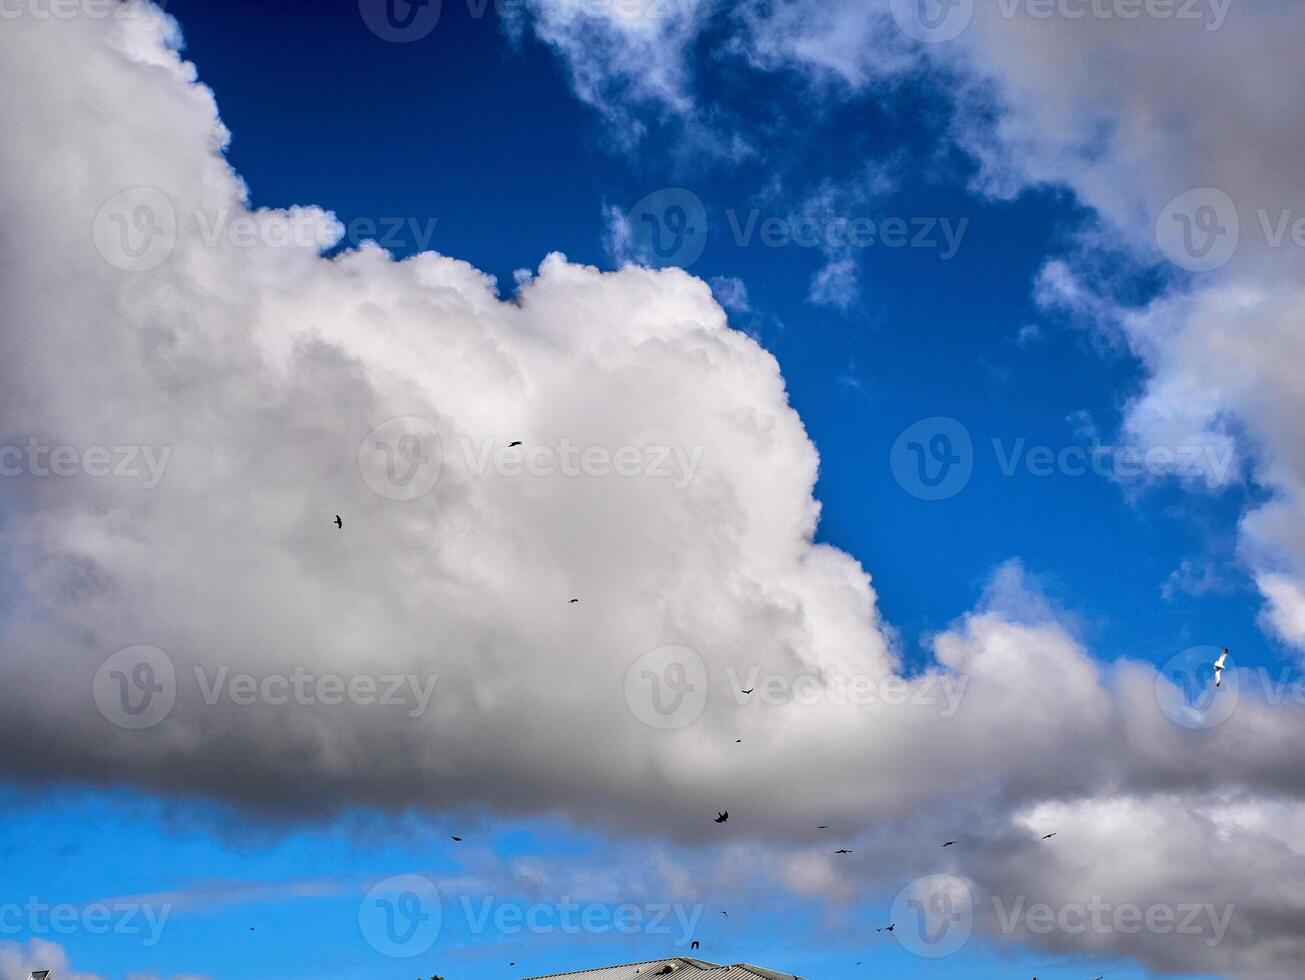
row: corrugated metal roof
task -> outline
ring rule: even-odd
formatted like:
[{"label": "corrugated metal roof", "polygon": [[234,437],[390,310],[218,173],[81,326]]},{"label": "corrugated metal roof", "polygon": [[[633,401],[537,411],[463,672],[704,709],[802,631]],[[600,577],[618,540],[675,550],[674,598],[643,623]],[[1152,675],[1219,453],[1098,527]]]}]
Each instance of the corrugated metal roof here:
[{"label": "corrugated metal roof", "polygon": [[721,965],[702,960],[685,957],[671,957],[665,959],[653,960],[602,968],[530,978],[525,980],[636,980],[647,980],[653,976],[666,975],[675,980],[801,980],[793,975],[778,973],[745,964]]}]

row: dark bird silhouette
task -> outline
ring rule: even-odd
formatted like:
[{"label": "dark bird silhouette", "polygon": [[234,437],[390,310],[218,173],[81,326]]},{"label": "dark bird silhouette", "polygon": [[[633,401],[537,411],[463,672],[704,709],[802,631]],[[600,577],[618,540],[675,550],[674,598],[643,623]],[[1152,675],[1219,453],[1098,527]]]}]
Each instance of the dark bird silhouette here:
[{"label": "dark bird silhouette", "polygon": [[512,448],[523,445],[521,441],[514,441],[509,444],[507,448]]},{"label": "dark bird silhouette", "polygon": [[736,744],[742,743],[743,740],[741,739],[736,739]]},{"label": "dark bird silhouette", "polygon": [[942,847],[952,846],[958,843],[955,841],[948,841],[943,844]]},{"label": "dark bird silhouette", "polygon": [[1052,837],[1056,836],[1056,832],[1053,832],[1043,836],[1041,839],[1044,840],[1050,839]]},{"label": "dark bird silhouette", "polygon": [[696,950],[700,948],[700,941],[691,941],[691,950]]},{"label": "dark bird silhouette", "polygon": [[342,529],[342,518],[337,514],[334,522],[338,529]]},{"label": "dark bird silhouette", "polygon": [[833,852],[840,855],[853,853],[853,851],[848,849],[840,849]]},{"label": "dark bird silhouette", "polygon": [[727,810],[722,812],[718,811],[718,815],[713,821],[718,824],[723,824],[727,822],[729,818],[729,814]]},{"label": "dark bird silhouette", "polygon": [[876,932],[892,932],[895,928],[895,923],[891,923],[888,927],[878,928],[877,927]]},{"label": "dark bird silhouette", "polygon": [[581,601],[577,598],[573,598],[569,600],[569,604],[575,604]]},{"label": "dark bird silhouette", "polygon": [[829,825],[821,825],[817,827],[817,829],[822,830],[829,829]]},{"label": "dark bird silhouette", "polygon": [[460,842],[464,839],[463,838],[459,836],[451,836],[451,839],[456,842]]},{"label": "dark bird silhouette", "polygon": [[749,688],[751,689],[742,690],[741,693],[745,695],[749,695],[754,692],[755,688]]},{"label": "dark bird silhouette", "polygon": [[724,911],[719,912],[723,916],[727,918],[729,917],[728,912]]}]

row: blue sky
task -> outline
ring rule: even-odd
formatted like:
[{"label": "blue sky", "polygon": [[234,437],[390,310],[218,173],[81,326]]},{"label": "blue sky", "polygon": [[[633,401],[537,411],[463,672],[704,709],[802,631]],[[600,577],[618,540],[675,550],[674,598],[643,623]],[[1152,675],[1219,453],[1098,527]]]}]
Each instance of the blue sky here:
[{"label": "blue sky", "polygon": [[[501,298],[514,298],[517,270],[536,270],[550,252],[607,271],[644,257],[620,233],[635,203],[664,188],[682,188],[702,206],[706,241],[686,272],[712,285],[730,320],[777,359],[789,401],[819,455],[817,540],[849,554],[870,573],[882,626],[908,677],[930,669],[936,636],[954,631],[971,611],[1007,601],[999,569],[1014,570],[1019,594],[1055,618],[1099,666],[1124,661],[1161,666],[1191,646],[1234,647],[1240,666],[1298,674],[1290,641],[1266,623],[1255,564],[1239,549],[1242,518],[1274,495],[1251,467],[1214,490],[1168,476],[1144,483],[1103,473],[1033,472],[1027,452],[1125,444],[1126,420],[1161,368],[1117,321],[1187,287],[1185,273],[1134,247],[1073,182],[1030,178],[1009,195],[992,194],[957,128],[974,124],[955,64],[918,67],[864,86],[809,75],[793,62],[763,69],[737,54],[736,24],[721,14],[699,23],[678,53],[691,66],[692,113],[643,96],[588,98],[575,85],[576,56],[524,21],[445,0],[437,27],[414,43],[389,43],[366,28],[356,3],[295,4],[170,0],[191,60],[232,136],[224,157],[248,187],[250,209],[316,205],[353,230],[335,251],[403,222],[388,248],[399,259],[430,248],[493,275]],[[607,911],[617,906],[605,869],[644,904],[661,894],[683,914],[700,908],[704,957],[724,962],[744,960],[805,976],[1136,978],[1181,975],[1174,958],[1121,944],[1031,943],[978,931],[960,952],[933,960],[877,933],[905,882],[928,872],[962,873],[947,854],[931,869],[913,855],[852,890],[769,882],[763,865],[784,863],[788,843],[762,825],[731,836],[728,923],[713,894],[718,841],[608,811],[600,790],[577,788],[576,808],[596,810],[592,822],[543,799],[538,813],[507,788],[425,803],[405,798],[255,806],[220,751],[207,772],[204,751],[90,774],[70,764],[7,760],[0,825],[6,903],[140,903],[170,912],[157,943],[123,931],[3,925],[0,942],[56,941],[77,969],[103,975],[345,977],[431,973],[469,980],[538,974],[669,955],[682,933],[535,932],[474,926],[467,909],[555,907],[567,898]],[[443,883],[443,925],[432,949],[412,959],[387,959],[359,924],[360,902],[378,879],[416,873]],[[821,248],[738,240],[737,222],[795,216],[812,207],[837,221],[898,219],[942,243],[927,247]],[[918,423],[926,451],[942,417],[968,434],[970,478],[942,500],[920,499],[898,436]],[[1005,794],[1034,806],[1017,773],[957,807],[962,833],[1008,842],[989,817]],[[1111,298],[1112,309],[1039,300],[1058,260]],[[881,855],[915,820],[903,812],[841,831]],[[665,863],[704,877],[675,893],[639,874]],[[822,267],[850,257],[836,297],[812,292]],[[19,603],[29,580],[6,568],[0,610]],[[0,497],[0,519],[18,525],[27,497]],[[1130,775],[1098,792],[1134,793]],[[1198,882],[1172,901],[1205,900]],[[1151,787],[1162,793],[1182,783],[1160,774]],[[909,750],[930,767],[933,751],[921,743]],[[941,227],[959,234],[949,255]],[[413,629],[440,629],[418,613]],[[1052,786],[1044,800],[1075,799]],[[915,824],[932,835],[935,814]],[[735,137],[748,152],[720,149]],[[339,563],[334,552],[304,562]]]}]

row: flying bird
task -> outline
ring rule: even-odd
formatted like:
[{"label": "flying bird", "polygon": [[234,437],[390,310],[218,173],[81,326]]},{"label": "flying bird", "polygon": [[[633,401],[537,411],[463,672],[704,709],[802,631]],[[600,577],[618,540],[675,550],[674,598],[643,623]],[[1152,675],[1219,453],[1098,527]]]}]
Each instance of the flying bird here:
[{"label": "flying bird", "polygon": [[464,839],[463,838],[459,836],[451,836],[451,839],[456,842],[460,842]]},{"label": "flying bird", "polygon": [[835,853],[840,855],[854,853],[848,849],[840,849],[835,851]]},{"label": "flying bird", "polygon": [[338,529],[342,529],[342,518],[337,514],[334,522]]},{"label": "flying bird", "polygon": [[958,843],[955,841],[948,841],[943,844],[942,847],[952,846]]},{"label": "flying bird", "polygon": [[729,917],[728,912],[724,911],[719,912],[723,916],[727,918]]},{"label": "flying bird", "polygon": [[714,820],[715,823],[720,824],[724,824],[729,818],[728,810],[723,812],[718,811],[718,816]]},{"label": "flying bird", "polygon": [[829,825],[821,825],[817,827],[817,829],[822,830],[829,829]]},{"label": "flying bird", "polygon": [[755,691],[755,687],[743,690],[740,692],[745,695],[749,695]]},{"label": "flying bird", "polygon": [[1225,647],[1213,665],[1215,674],[1215,684],[1216,688],[1220,686],[1222,673],[1225,668],[1225,663],[1230,652]]},{"label": "flying bird", "polygon": [[1041,839],[1044,840],[1050,839],[1052,837],[1056,836],[1056,832],[1053,832],[1043,836]]},{"label": "flying bird", "polygon": [[572,598],[569,600],[569,604],[575,604],[581,601],[577,598]]},{"label": "flying bird", "polygon": [[507,448],[512,448],[523,445],[521,441],[514,441],[509,444]]},{"label": "flying bird", "polygon": [[895,923],[891,923],[888,927],[878,928],[877,927],[876,932],[892,932],[895,928]]}]

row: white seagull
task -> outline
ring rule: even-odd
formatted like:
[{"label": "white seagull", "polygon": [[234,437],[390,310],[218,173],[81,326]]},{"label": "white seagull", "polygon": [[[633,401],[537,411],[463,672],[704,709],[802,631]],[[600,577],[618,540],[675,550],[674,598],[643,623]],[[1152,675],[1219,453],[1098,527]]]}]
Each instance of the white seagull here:
[{"label": "white seagull", "polygon": [[1213,665],[1215,676],[1215,684],[1216,688],[1220,686],[1222,673],[1225,668],[1225,663],[1230,652],[1225,647]]}]

